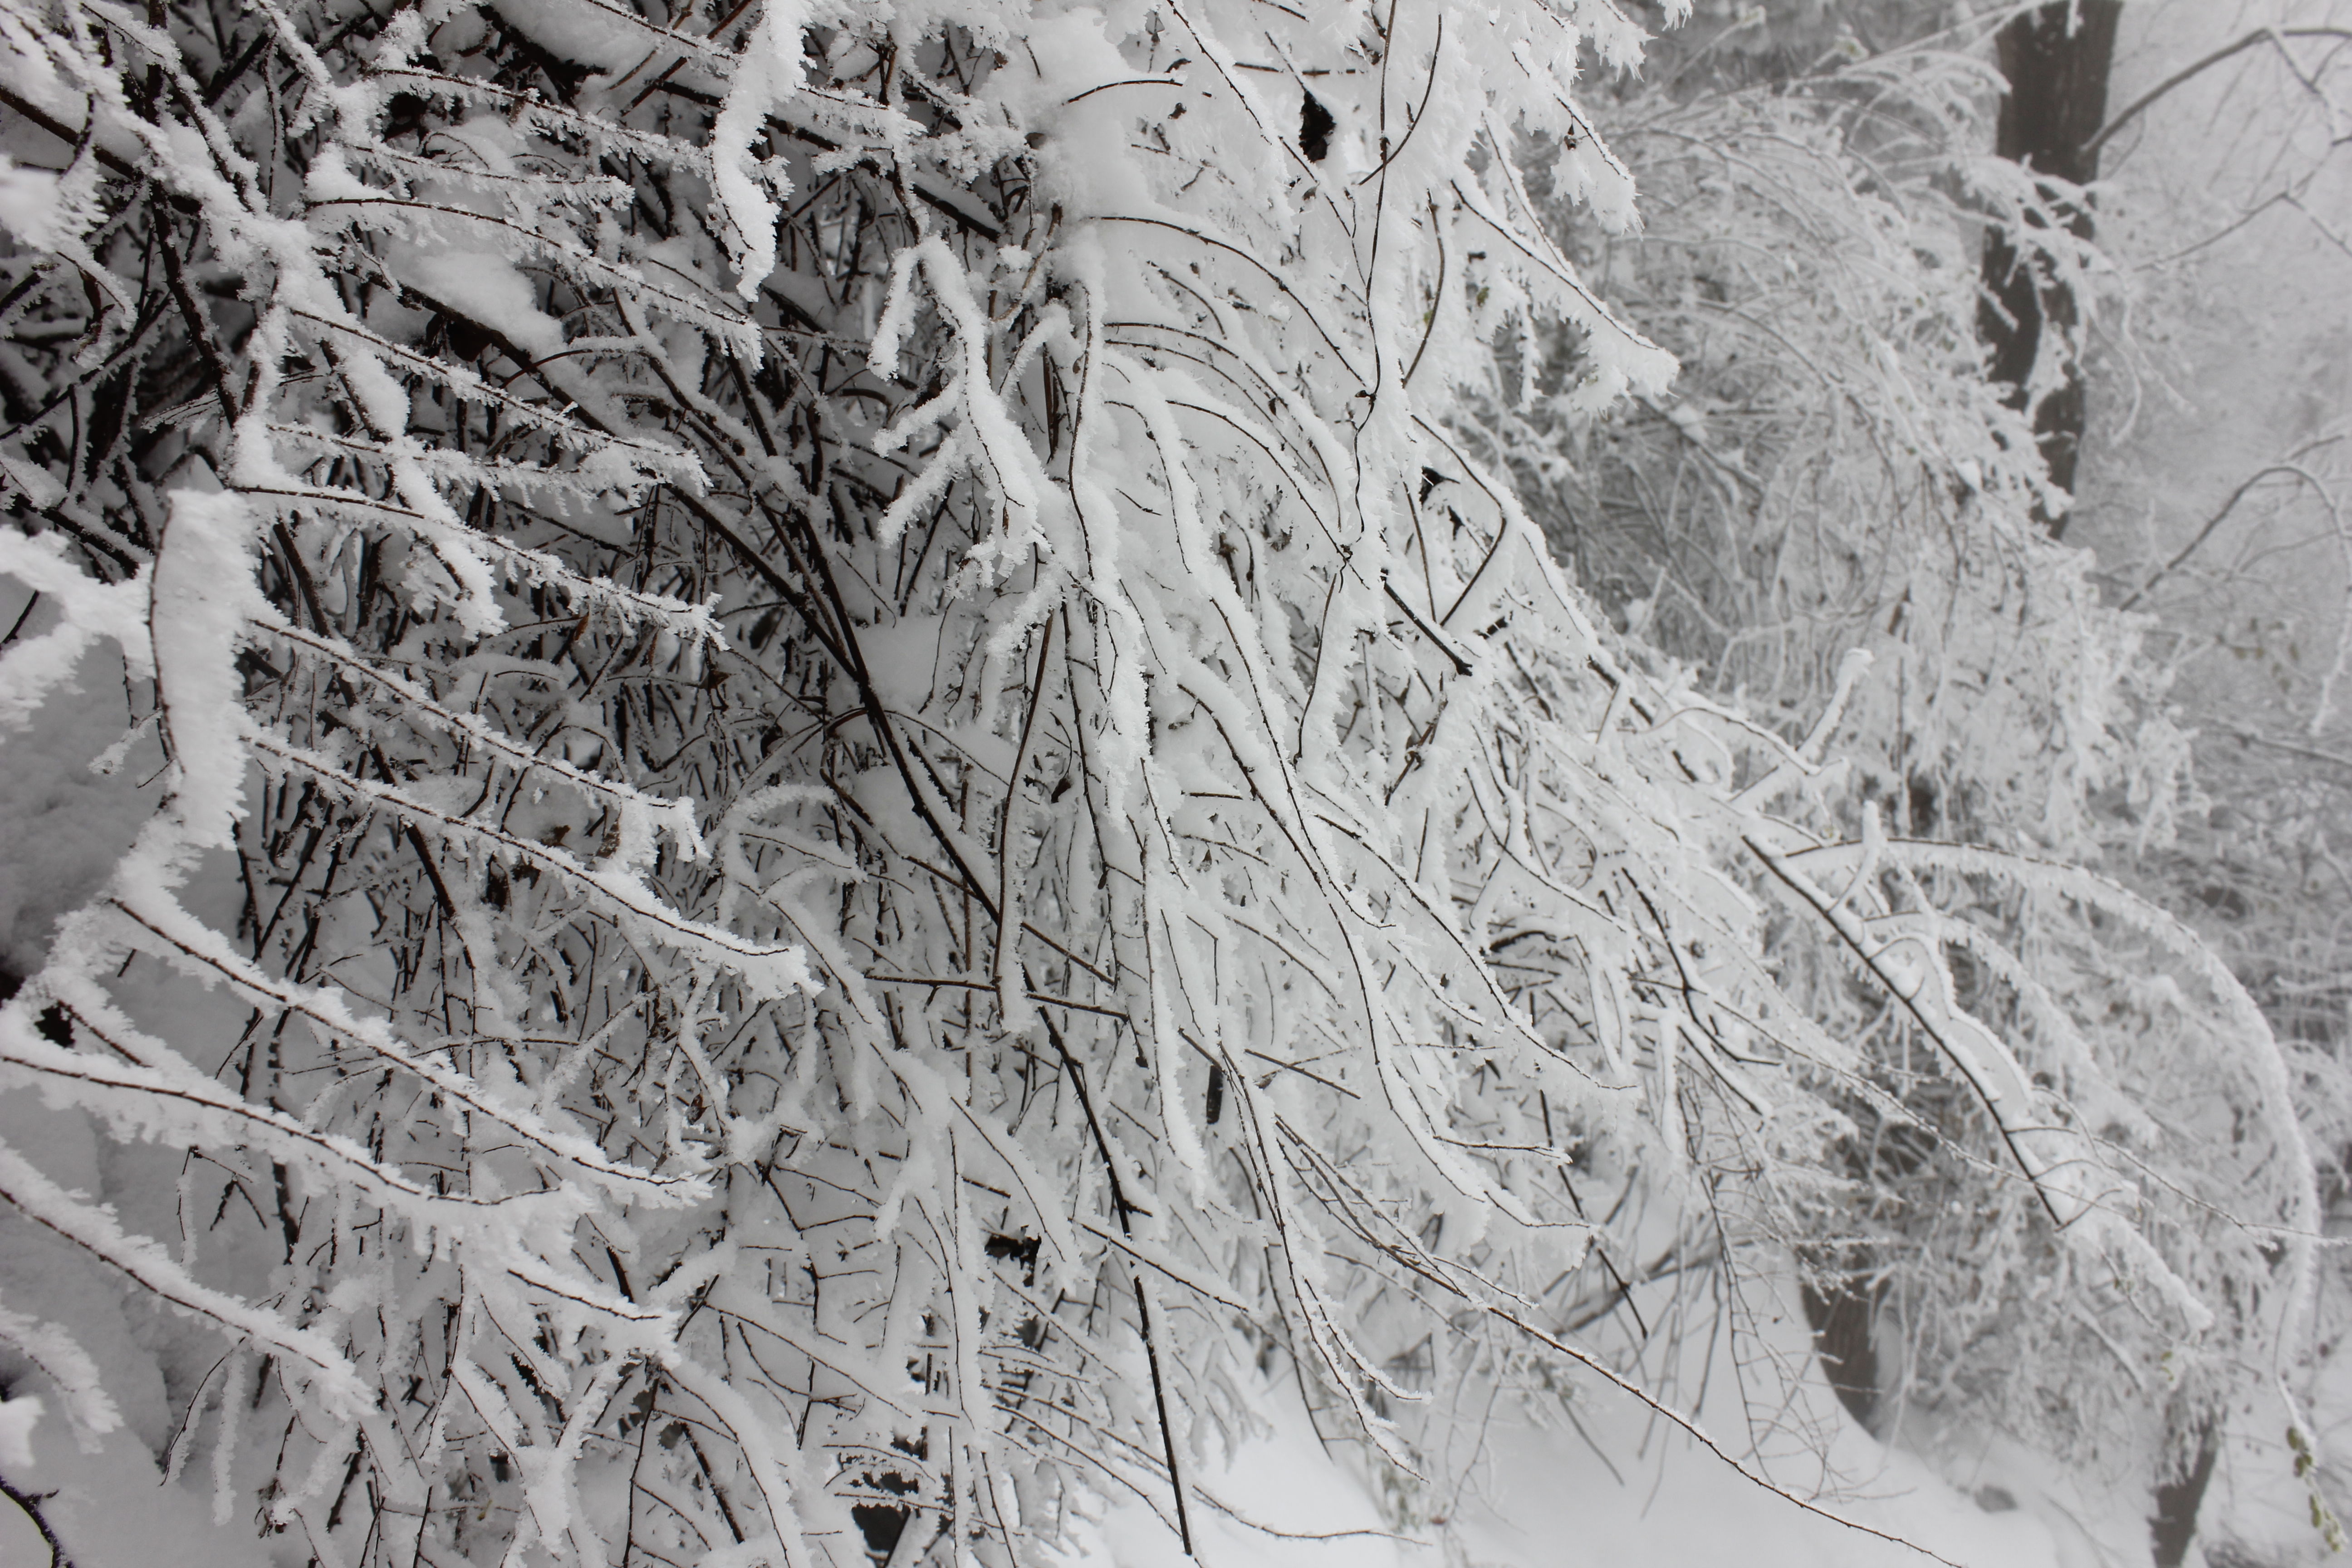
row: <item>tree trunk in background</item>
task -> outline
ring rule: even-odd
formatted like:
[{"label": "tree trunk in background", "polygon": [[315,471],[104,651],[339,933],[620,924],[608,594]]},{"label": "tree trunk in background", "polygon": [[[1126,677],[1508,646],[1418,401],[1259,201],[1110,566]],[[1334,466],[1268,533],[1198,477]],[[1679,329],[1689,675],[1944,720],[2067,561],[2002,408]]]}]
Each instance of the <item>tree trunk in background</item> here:
[{"label": "tree trunk in background", "polygon": [[1801,1282],[1801,1302],[1813,1333],[1819,1360],[1830,1386],[1854,1419],[1866,1430],[1878,1433],[1880,1376],[1872,1328],[1881,1291],[1860,1268],[1850,1268],[1843,1278],[1820,1286],[1810,1280]]},{"label": "tree trunk in background", "polygon": [[2199,1428],[2196,1456],[2187,1470],[2155,1488],[2156,1512],[2150,1521],[2152,1554],[2155,1568],[2180,1568],[2195,1533],[2200,1508],[2216,1463],[2221,1436],[2218,1421],[2208,1417]]},{"label": "tree trunk in background", "polygon": [[[2090,144],[2106,121],[2108,87],[2123,0],[2073,0],[2043,5],[2013,18],[1997,36],[1998,61],[2008,84],[1997,123],[1997,155],[2074,184],[2088,184],[2098,177],[2098,153]],[[2054,486],[2074,492],[2087,407],[2081,365],[2065,342],[2079,327],[2079,310],[2072,290],[2045,278],[2021,258],[2010,236],[1997,230],[1988,237],[1982,263],[1986,295],[1979,310],[1979,333],[1990,350],[1990,373],[2011,388],[2011,404],[2024,409],[2037,358],[2045,351],[2045,332],[2059,336],[2048,351],[2064,355],[2063,381],[2048,389],[2033,410],[2036,437]],[[2210,1420],[2200,1427],[2196,1455],[2188,1468],[2156,1487],[2150,1542],[2155,1568],[2179,1568],[2186,1557],[2218,1454],[2220,1433]],[[2088,240],[2095,232],[2089,206],[2052,202],[2052,209],[2076,237]],[[2067,516],[2044,519],[2053,539],[2063,535]]]},{"label": "tree trunk in background", "polygon": [[[2012,19],[1998,35],[1999,63],[2010,87],[1999,111],[1996,151],[2000,156],[2077,184],[2096,179],[2097,155],[2088,145],[2105,121],[2108,84],[2122,0],[2074,0],[2042,6]],[[2070,338],[2080,319],[2072,290],[2051,282],[2021,259],[2007,234],[1989,234],[1982,265],[1987,295],[1979,310],[1979,333],[1991,350],[1990,374],[2012,388],[2011,405],[2025,408],[2033,366],[2043,350],[2045,331]],[[2034,410],[2037,437],[2053,484],[2072,493],[2086,411],[2080,368],[2063,341],[2051,348],[2067,355],[2063,383],[2050,389]],[[2085,240],[2093,235],[2092,215],[2084,207],[2062,208],[2069,230]],[[2046,519],[2053,538],[2063,534],[2066,518]]]}]

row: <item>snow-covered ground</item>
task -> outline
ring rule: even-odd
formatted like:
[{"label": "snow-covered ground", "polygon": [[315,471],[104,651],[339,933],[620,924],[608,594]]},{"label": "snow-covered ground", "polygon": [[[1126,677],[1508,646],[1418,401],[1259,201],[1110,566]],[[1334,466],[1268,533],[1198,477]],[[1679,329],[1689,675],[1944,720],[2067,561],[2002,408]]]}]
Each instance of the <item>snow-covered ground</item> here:
[{"label": "snow-covered ground", "polygon": [[[1915,1568],[1934,1557],[1817,1515],[1769,1492],[1625,1395],[1594,1385],[1573,1396],[1574,1422],[1533,1419],[1528,1410],[1471,1388],[1452,1397],[1487,1406],[1481,1449],[1436,1467],[1411,1500],[1428,1526],[1402,1534],[1349,1447],[1326,1452],[1293,1383],[1274,1383],[1258,1410],[1267,1428],[1191,1472],[1196,1559],[1213,1568]],[[1903,1539],[1964,1568],[2139,1568],[2148,1563],[2145,1498],[2080,1485],[2059,1466],[1994,1438],[1910,1426],[1909,1437],[1933,1458],[1877,1443],[1846,1416],[1817,1375],[1750,1451],[1732,1376],[1714,1375],[1701,1419],[1724,1447],[1775,1482],[1862,1526]],[[208,1430],[188,1445],[179,1482],[166,1486],[147,1449],[163,1413],[160,1397],[91,1454],[78,1449],[65,1423],[47,1412],[26,1431],[32,1464],[7,1472],[26,1489],[58,1493],[47,1508],[75,1545],[79,1568],[300,1568],[252,1534],[253,1495],[220,1497]],[[129,1361],[140,1357],[138,1326],[79,1259],[0,1248],[0,1286],[18,1303],[64,1316]],[[1130,1494],[1100,1500],[1096,1518],[1075,1530],[1062,1555],[1071,1568],[1184,1568],[1183,1550],[1154,1503]],[[2249,1500],[2278,1563],[2301,1562],[2317,1542],[2293,1516],[2301,1500],[2283,1463],[2251,1442],[2233,1448],[2216,1501],[2242,1534]],[[67,1180],[94,1153],[78,1114],[48,1115],[23,1094],[0,1097],[0,1119],[11,1142],[45,1150]],[[40,1560],[31,1531],[0,1519],[0,1566]],[[1785,1434],[1797,1426],[1828,1436],[1826,1458]],[[1801,1318],[1781,1318],[1784,1355],[1801,1345]],[[2233,1480],[2249,1497],[2220,1500]]]},{"label": "snow-covered ground", "polygon": [[[1539,1428],[1505,1407],[1495,1411],[1486,1451],[1447,1531],[1412,1540],[1383,1533],[1379,1504],[1343,1465],[1322,1455],[1295,1406],[1276,1433],[1248,1443],[1202,1483],[1231,1513],[1202,1508],[1193,1514],[1199,1561],[1223,1568],[1577,1568],[1589,1564],[1685,1568],[1915,1568],[1933,1558],[1801,1511],[1653,1422],[1626,1400],[1595,1397],[1579,1415],[1597,1445],[1642,1458],[1616,1473],[1572,1430]],[[1971,1568],[2118,1568],[2148,1561],[2143,1532],[2123,1510],[2089,1509],[2074,1490],[1986,1448],[1973,1472],[1978,1495],[1967,1495],[1913,1456],[1887,1449],[1844,1423],[1830,1455],[1843,1483],[1823,1505]],[[1134,1502],[1112,1508],[1072,1545],[1072,1560],[1097,1568],[1181,1568],[1183,1554],[1172,1535]],[[1797,1480],[1794,1466],[1775,1468],[1785,1482]]]},{"label": "snow-covered ground", "polygon": [[[1344,1462],[1323,1454],[1296,1404],[1273,1413],[1280,1425],[1200,1475],[1192,1516],[1197,1561],[1213,1568],[1916,1568],[1932,1558],[1808,1514],[1766,1492],[1681,1437],[1650,1430],[1636,1409],[1587,1408],[1580,1417],[1596,1439],[1643,1458],[1617,1476],[1572,1431],[1539,1429],[1505,1408],[1496,1411],[1475,1486],[1446,1529],[1404,1538],[1387,1530],[1375,1495]],[[1829,1504],[1857,1521],[1917,1542],[1964,1568],[2126,1568],[2147,1562],[2146,1542],[2125,1510],[2094,1511],[2071,1489],[1987,1448],[1973,1472],[1978,1495],[1967,1495],[1911,1456],[1885,1449],[1848,1425],[1832,1452],[1851,1493]],[[200,1455],[182,1485],[167,1487],[132,1436],[118,1432],[97,1455],[81,1455],[54,1416],[34,1426],[26,1486],[60,1494],[47,1508],[72,1538],[79,1568],[275,1568],[272,1553],[243,1523],[216,1528]],[[1184,1568],[1179,1540],[1140,1500],[1108,1502],[1096,1521],[1075,1532],[1064,1557],[1075,1568]],[[38,1563],[38,1542],[27,1528],[0,1520],[0,1563]]]}]

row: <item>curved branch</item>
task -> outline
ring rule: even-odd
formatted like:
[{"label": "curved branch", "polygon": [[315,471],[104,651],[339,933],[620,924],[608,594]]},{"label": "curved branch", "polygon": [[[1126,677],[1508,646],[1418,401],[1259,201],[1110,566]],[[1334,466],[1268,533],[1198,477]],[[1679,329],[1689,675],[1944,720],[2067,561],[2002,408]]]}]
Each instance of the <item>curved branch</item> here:
[{"label": "curved branch", "polygon": [[46,1518],[40,1505],[56,1493],[29,1493],[16,1487],[4,1477],[0,1477],[0,1496],[14,1503],[30,1522],[50,1552],[50,1568],[74,1568],[74,1563],[61,1539]]},{"label": "curved branch", "polygon": [[2114,117],[2083,146],[2084,156],[2094,155],[2111,138],[2157,101],[2210,68],[2263,41],[2274,42],[2284,53],[2284,38],[2322,37],[2352,40],[2352,29],[2325,26],[2288,28],[2263,27],[2252,31],[2185,68],[2158,84]]},{"label": "curved branch", "polygon": [[2205,542],[2252,489],[2264,479],[2281,474],[2294,476],[2326,496],[2326,485],[2297,464],[2283,463],[2265,466],[2239,485],[2218,511],[2208,520],[2189,542],[2117,605],[2119,611],[2129,611],[2159,582],[2179,568]]}]

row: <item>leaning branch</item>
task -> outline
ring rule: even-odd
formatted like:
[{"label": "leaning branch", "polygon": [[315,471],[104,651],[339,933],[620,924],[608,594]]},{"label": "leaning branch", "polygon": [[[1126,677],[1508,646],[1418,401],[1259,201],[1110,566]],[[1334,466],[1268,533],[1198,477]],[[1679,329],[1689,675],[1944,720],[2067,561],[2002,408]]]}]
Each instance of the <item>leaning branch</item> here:
[{"label": "leaning branch", "polygon": [[2285,52],[2284,39],[2316,37],[2352,40],[2352,29],[2325,26],[2289,28],[2264,27],[2254,30],[2175,73],[2141,96],[2116,116],[2086,142],[2083,150],[2085,156],[2095,154],[2106,142],[2158,100],[2211,68],[2260,43],[2270,40]]}]

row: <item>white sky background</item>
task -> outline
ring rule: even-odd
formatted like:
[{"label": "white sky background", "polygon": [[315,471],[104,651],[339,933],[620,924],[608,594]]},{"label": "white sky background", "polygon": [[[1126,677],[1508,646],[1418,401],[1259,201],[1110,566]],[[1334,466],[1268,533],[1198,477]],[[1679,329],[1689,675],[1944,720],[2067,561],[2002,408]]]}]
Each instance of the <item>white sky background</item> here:
[{"label": "white sky background", "polygon": [[[2112,190],[2100,234],[2142,297],[2125,328],[2131,347],[2117,353],[2108,337],[2095,377],[2077,542],[2093,546],[2119,581],[2138,584],[2130,567],[2169,557],[2253,470],[2346,421],[2352,382],[2352,146],[2328,150],[2329,116],[2263,45],[2168,94],[2107,146],[2101,173]],[[2324,512],[2305,497],[2277,527],[2261,526],[2269,509],[2257,504],[2235,515],[2156,600],[2161,608],[2211,616],[2214,587],[2242,572],[2253,579],[2228,584],[2231,610],[2290,616],[2330,651],[2342,614],[2343,560]],[[2138,0],[2127,6],[2109,105],[2116,112],[2184,65],[2260,26],[2352,26],[2352,7],[2340,4]],[[2307,722],[2316,690],[2295,693]],[[2313,42],[2295,46],[2313,59],[2327,46]],[[2338,68],[2339,93],[2352,77]]]}]

